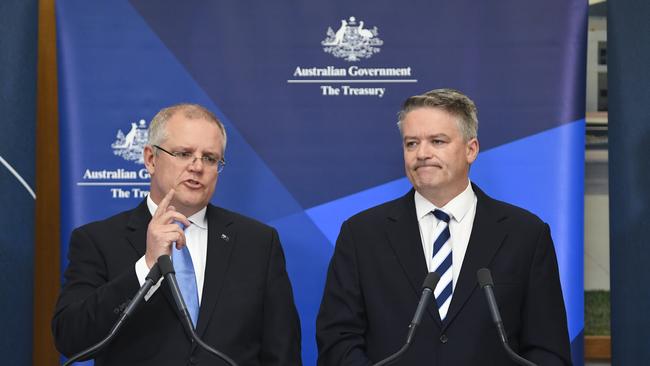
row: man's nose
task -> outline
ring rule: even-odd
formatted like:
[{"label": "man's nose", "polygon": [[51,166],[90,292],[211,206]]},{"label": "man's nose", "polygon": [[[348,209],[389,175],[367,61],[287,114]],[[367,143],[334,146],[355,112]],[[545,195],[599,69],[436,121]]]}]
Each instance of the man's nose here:
[{"label": "man's nose", "polygon": [[417,158],[422,160],[426,159],[431,158],[433,149],[432,150],[432,146],[428,143],[424,142],[418,145],[416,152],[416,156]]},{"label": "man's nose", "polygon": [[203,159],[199,157],[193,156],[192,160],[188,166],[188,170],[189,169],[193,171],[203,170],[204,166],[204,164]]}]

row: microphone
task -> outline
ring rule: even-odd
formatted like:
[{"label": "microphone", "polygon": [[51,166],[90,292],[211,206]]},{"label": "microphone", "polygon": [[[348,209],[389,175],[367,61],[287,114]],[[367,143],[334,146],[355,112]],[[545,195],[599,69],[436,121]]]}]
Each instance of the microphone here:
[{"label": "microphone", "polygon": [[214,349],[201,340],[196,333],[190,316],[176,280],[174,268],[171,259],[168,255],[161,255],[158,259],[157,263],[163,276],[164,276],[168,283],[175,302],[182,316],[182,320],[187,332],[196,343],[211,354],[221,359],[232,366],[238,366],[237,363],[226,355]]},{"label": "microphone", "polygon": [[143,300],[145,296],[154,284],[158,282],[162,275],[158,264],[154,264],[147,275],[144,283],[127,306],[112,328],[107,336],[99,342],[73,356],[64,363],[63,366],[67,366],[81,359],[89,356],[97,352],[109,344],[116,335],[128,317],[132,315],[136,308]]},{"label": "microphone", "polygon": [[482,268],[477,271],[477,275],[479,286],[484,289],[490,312],[493,321],[496,327],[502,344],[506,352],[511,359],[519,365],[528,366],[537,366],[537,365],[520,356],[511,349],[509,345],[506,332],[500,314],[495,296],[493,290],[494,283],[489,269],[485,268]]},{"label": "microphone", "polygon": [[409,326],[409,330],[406,341],[400,350],[388,357],[373,365],[374,366],[383,366],[391,364],[400,358],[407,350],[411,344],[414,338],[415,332],[421,321],[422,317],[432,300],[434,290],[441,277],[435,272],[429,272],[424,281],[422,287],[422,294],[417,307],[413,318]]}]

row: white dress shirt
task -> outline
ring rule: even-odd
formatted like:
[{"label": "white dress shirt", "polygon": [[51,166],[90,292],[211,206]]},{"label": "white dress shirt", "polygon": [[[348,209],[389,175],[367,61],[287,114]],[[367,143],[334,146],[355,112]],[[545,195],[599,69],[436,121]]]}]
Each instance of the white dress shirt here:
[{"label": "white dress shirt", "polygon": [[442,210],[450,216],[449,228],[450,232],[450,242],[452,249],[452,258],[453,288],[455,288],[469,241],[476,211],[477,199],[470,182],[466,189],[461,193],[450,201],[443,207],[439,208],[429,201],[416,191],[414,197],[422,244],[426,260],[428,271],[432,271],[434,235],[436,231],[437,226],[443,224],[442,221],[437,219],[431,212],[437,208]]},{"label": "white dress shirt", "polygon": [[[186,240],[186,244],[190,253],[192,260],[196,278],[199,303],[201,303],[203,286],[204,282],[207,253],[207,217],[206,215],[207,207],[205,207],[187,219],[193,224],[184,229]],[[141,287],[144,283],[149,270],[144,255],[135,263],[135,270]],[[152,217],[158,207],[148,195],[147,200],[147,205]],[[150,290],[145,297],[147,301],[153,293],[157,290],[161,283],[162,277]],[[175,246],[172,246],[172,250],[177,250]]]}]

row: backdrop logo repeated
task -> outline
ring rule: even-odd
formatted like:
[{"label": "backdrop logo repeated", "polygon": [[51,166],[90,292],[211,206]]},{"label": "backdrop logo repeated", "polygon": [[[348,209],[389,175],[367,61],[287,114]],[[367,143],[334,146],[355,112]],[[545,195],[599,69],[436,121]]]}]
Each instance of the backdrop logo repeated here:
[{"label": "backdrop logo repeated", "polygon": [[[330,97],[345,96],[372,96],[381,98],[387,93],[387,84],[410,83],[417,83],[417,79],[412,79],[414,72],[411,66],[368,68],[355,65],[347,67],[337,67],[329,65],[306,67],[296,66],[292,75],[295,79],[289,79],[286,83],[315,83],[319,85],[321,95]],[[363,20],[357,22],[357,18],[351,16],[347,20],[342,19],[341,24],[336,32],[329,26],[327,30],[327,37],[321,42],[324,52],[349,62],[356,62],[368,59],[373,55],[381,51],[380,47],[385,43],[378,36],[378,28],[366,29]],[[354,83],[380,85],[371,87],[360,87],[349,85]]]},{"label": "backdrop logo repeated", "polygon": [[[139,200],[145,198],[148,194],[150,190],[140,188],[140,186],[148,187],[150,176],[146,168],[134,169],[123,168],[113,169],[96,169],[86,168],[82,176],[82,180],[77,182],[77,186],[103,186],[108,187],[108,192],[111,199],[127,199],[131,198]],[[132,122],[130,131],[125,134],[120,128],[117,133],[116,139],[111,145],[114,155],[122,157],[125,160],[130,161],[137,165],[144,165],[143,154],[143,150],[148,138],[148,133],[146,121],[141,118],[138,123]]]},{"label": "backdrop logo repeated", "polygon": [[375,53],[381,52],[379,46],[383,45],[383,41],[378,36],[378,30],[376,26],[372,29],[364,29],[364,20],[357,25],[355,17],[351,16],[348,21],[342,19],[340,28],[335,33],[330,26],[327,31],[327,38],[320,43],[324,46],[324,51],[331,54],[336,57],[345,59],[347,61],[358,61],[362,58],[369,58]]},{"label": "backdrop logo repeated", "polygon": [[[247,169],[231,169],[219,184],[213,203],[254,217],[279,229],[303,327],[303,359],[306,366],[316,365],[315,320],[329,259],[343,216],[397,196],[408,188],[394,122],[396,109],[406,96],[447,85],[465,91],[482,106],[482,146],[487,153],[480,159],[484,167],[474,172],[477,182],[497,197],[519,203],[547,218],[554,232],[575,348],[581,355],[582,305],[582,265],[580,228],[582,173],[577,169],[561,169],[572,174],[552,174],[557,168],[584,156],[584,143],[579,138],[567,147],[565,135],[554,144],[531,142],[527,137],[584,117],[584,102],[579,103],[580,89],[565,81],[585,78],[582,50],[587,6],[583,0],[536,2],[411,2],[395,15],[392,2],[359,2],[360,12],[337,15],[350,4],[344,1],[323,2],[314,7],[303,1],[282,6],[275,2],[258,2],[254,8],[246,2],[229,2],[227,7],[217,2],[169,2],[165,7],[148,0],[130,0],[84,4],[77,1],[57,0],[57,24],[59,35],[62,160],[62,262],[63,266],[71,228],[136,206],[137,200],[111,196],[128,191],[137,183],[149,186],[145,179],[80,179],[86,168],[134,171],[144,167],[114,154],[111,147],[119,126],[127,136],[132,123],[158,110],[160,104],[194,100],[213,109],[228,123],[233,139],[228,149]],[[323,51],[329,25],[334,33],[355,14],[356,31],[376,28],[380,51],[352,62]],[[525,205],[528,191],[541,187],[548,199]],[[540,161],[520,169],[522,156],[539,157]],[[105,183],[121,183],[122,191],[108,190]],[[97,187],[79,187],[78,182],[105,184]],[[322,209],[321,217],[309,216],[315,207]],[[550,68],[562,71],[554,73],[534,72]],[[374,92],[350,88],[381,88]],[[538,154],[548,148],[555,154]],[[508,11],[494,12],[495,6]],[[514,175],[518,184],[510,184]]]},{"label": "backdrop logo repeated", "polygon": [[143,150],[148,138],[148,133],[145,120],[141,119],[139,122],[139,127],[136,123],[132,122],[130,131],[125,135],[120,128],[117,134],[117,140],[110,146],[113,148],[114,154],[120,156],[126,160],[130,161],[134,161],[140,164],[144,164],[143,157]]}]

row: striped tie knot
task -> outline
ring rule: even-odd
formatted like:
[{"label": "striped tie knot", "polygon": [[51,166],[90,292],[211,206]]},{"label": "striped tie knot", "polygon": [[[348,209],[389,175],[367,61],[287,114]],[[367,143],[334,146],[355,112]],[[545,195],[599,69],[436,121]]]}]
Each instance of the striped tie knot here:
[{"label": "striped tie knot", "polygon": [[447,223],[449,223],[450,219],[450,216],[446,213],[443,211],[439,209],[435,209],[432,213],[438,219]]}]

